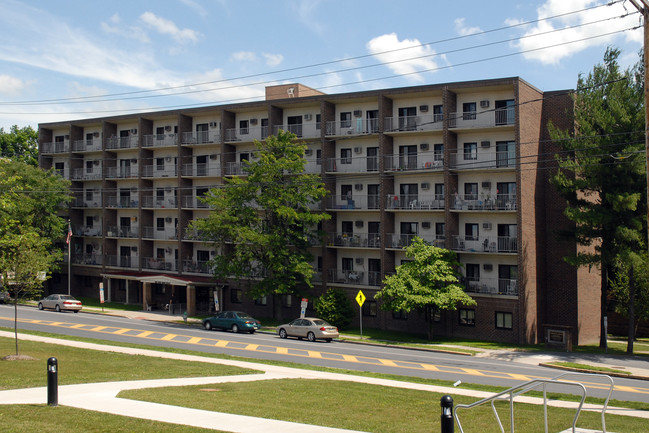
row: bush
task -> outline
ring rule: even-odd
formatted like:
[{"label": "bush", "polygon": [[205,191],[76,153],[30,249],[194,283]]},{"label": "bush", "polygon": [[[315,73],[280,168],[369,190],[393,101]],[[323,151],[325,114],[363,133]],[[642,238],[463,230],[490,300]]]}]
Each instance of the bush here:
[{"label": "bush", "polygon": [[351,324],[354,314],[354,310],[350,300],[346,297],[345,293],[342,289],[334,288],[330,288],[328,291],[318,298],[315,304],[315,309],[319,317],[327,321],[341,330],[345,329]]}]

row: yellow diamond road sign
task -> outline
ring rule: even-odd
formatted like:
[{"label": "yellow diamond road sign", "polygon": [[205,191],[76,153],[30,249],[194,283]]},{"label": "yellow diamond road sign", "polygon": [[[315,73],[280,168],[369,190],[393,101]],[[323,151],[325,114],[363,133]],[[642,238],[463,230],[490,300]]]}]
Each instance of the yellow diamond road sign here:
[{"label": "yellow diamond road sign", "polygon": [[364,302],[365,302],[366,298],[365,296],[361,290],[360,289],[357,295],[355,299],[361,308]]}]

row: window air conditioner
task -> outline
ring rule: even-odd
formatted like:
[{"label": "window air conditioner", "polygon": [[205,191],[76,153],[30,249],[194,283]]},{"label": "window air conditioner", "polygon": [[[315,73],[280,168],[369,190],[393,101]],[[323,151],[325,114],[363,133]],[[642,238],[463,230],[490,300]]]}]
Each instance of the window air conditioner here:
[{"label": "window air conditioner", "polygon": [[492,224],[490,222],[487,222],[483,223],[483,229],[487,230],[491,230],[492,228]]},{"label": "window air conditioner", "polygon": [[130,130],[130,132],[132,135],[136,135],[138,131],[136,128],[134,128]]},{"label": "window air conditioner", "polygon": [[171,217],[166,217],[165,220],[166,223],[171,223],[172,220]]},{"label": "window air conditioner", "polygon": [[171,157],[166,157],[165,160],[166,162],[170,162],[171,161]]},{"label": "window air conditioner", "polygon": [[428,190],[430,187],[430,183],[428,182],[422,182],[420,186],[421,186],[422,190]]},{"label": "window air conditioner", "polygon": [[420,112],[428,112],[429,108],[429,106],[427,105],[420,105],[419,108]]},{"label": "window air conditioner", "polygon": [[364,221],[362,220],[358,220],[356,221],[355,222],[355,226],[360,228],[364,226]]},{"label": "window air conditioner", "polygon": [[210,122],[209,125],[210,128],[215,128],[217,125],[217,123],[215,122]]},{"label": "window air conditioner", "polygon": [[490,104],[489,100],[481,100],[480,103],[480,107],[483,108],[488,108]]},{"label": "window air conditioner", "polygon": [[354,147],[354,153],[362,153],[362,147]]},{"label": "window air conditioner", "polygon": [[304,114],[304,119],[305,121],[309,121],[312,120],[312,114]]},{"label": "window air conditioner", "polygon": [[363,189],[363,184],[357,183],[359,184],[355,184],[355,190],[360,191]]},{"label": "window air conditioner", "polygon": [[483,189],[484,188],[490,188],[491,186],[491,182],[489,181],[483,181],[481,185]]},{"label": "window air conditioner", "polygon": [[493,269],[493,265],[491,264],[486,263],[484,264],[483,265],[483,269],[486,271],[492,271]]},{"label": "window air conditioner", "polygon": [[171,131],[172,127],[170,125],[167,125],[164,127],[165,131],[169,132],[167,131]]},{"label": "window air conditioner", "polygon": [[250,125],[257,125],[258,119],[254,118],[250,119]]},{"label": "window air conditioner", "polygon": [[218,159],[217,158],[217,154],[210,154],[209,158],[212,160]]},{"label": "window air conditioner", "polygon": [[422,223],[422,228],[425,229],[430,229],[431,225],[431,223],[427,221],[423,222]]},{"label": "window air conditioner", "polygon": [[312,155],[313,152],[312,149],[305,149],[305,155],[308,156]]},{"label": "window air conditioner", "polygon": [[93,165],[98,166],[100,163],[100,161],[98,160],[94,160],[93,163]]},{"label": "window air conditioner", "polygon": [[70,135],[66,134],[65,136],[64,134],[64,139],[67,140],[70,138]]},{"label": "window air conditioner", "polygon": [[364,263],[364,259],[360,257],[359,257],[355,259],[355,263],[359,265],[362,265]]},{"label": "window air conditioner", "polygon": [[422,143],[419,146],[421,151],[422,150],[428,150],[429,146],[429,144],[427,143]]},{"label": "window air conditioner", "polygon": [[136,252],[137,250],[137,246],[133,246],[131,247],[131,251],[132,251]]},{"label": "window air conditioner", "polygon": [[95,137],[99,137],[99,132],[93,132],[92,136],[93,134],[93,137],[97,138]]},{"label": "window air conditioner", "polygon": [[129,161],[134,164],[137,163],[137,159],[134,158]]},{"label": "window air conditioner", "polygon": [[490,141],[486,140],[487,141],[481,141],[481,147],[484,148],[489,148],[490,146]]},{"label": "window air conditioner", "polygon": [[362,110],[354,110],[353,113],[354,117],[361,117],[362,115]]}]

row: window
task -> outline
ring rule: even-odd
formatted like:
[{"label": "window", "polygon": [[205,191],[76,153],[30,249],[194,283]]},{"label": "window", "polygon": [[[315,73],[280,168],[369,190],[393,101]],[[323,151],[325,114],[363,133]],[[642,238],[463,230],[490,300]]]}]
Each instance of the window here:
[{"label": "window", "polygon": [[287,294],[282,296],[282,305],[285,307],[291,307],[292,305],[292,296],[291,294]]},{"label": "window", "polygon": [[477,143],[473,142],[475,143],[464,143],[464,160],[477,160]]},{"label": "window", "polygon": [[433,145],[434,157],[434,161],[443,161],[444,157],[444,144],[442,143],[437,143]]},{"label": "window", "polygon": [[479,225],[476,223],[466,223],[465,226],[465,238],[466,240],[470,240],[477,241],[479,236]]},{"label": "window", "polygon": [[265,295],[261,297],[256,299],[255,300],[255,305],[266,306],[267,304],[267,296]]},{"label": "window", "polygon": [[316,165],[321,165],[322,163],[322,153],[321,149],[317,149],[316,152]]},{"label": "window", "polygon": [[159,260],[164,260],[165,256],[165,249],[163,248],[157,248],[156,251],[156,258]]},{"label": "window", "polygon": [[496,141],[496,167],[511,167],[515,166],[516,161],[515,146],[515,141]]},{"label": "window", "polygon": [[294,134],[298,137],[302,137],[302,117],[301,115],[299,116],[289,116],[287,117],[287,121],[288,131]]},{"label": "window", "polygon": [[353,258],[347,258],[343,257],[341,260],[342,266],[342,270],[345,271],[353,271]]},{"label": "window", "polygon": [[366,112],[367,128],[366,132],[371,133],[378,133],[379,129],[378,128],[378,110],[367,110]]},{"label": "window", "polygon": [[471,102],[467,103],[463,103],[463,120],[474,120],[476,119],[476,115],[477,107],[475,102]]},{"label": "window", "polygon": [[513,314],[510,312],[495,312],[495,317],[496,329],[509,329],[509,330],[513,329]]},{"label": "window", "polygon": [[86,226],[92,228],[94,225],[94,217],[92,216],[86,216]]},{"label": "window", "polygon": [[399,123],[399,130],[406,131],[415,130],[417,122],[417,107],[404,107],[398,109]]},{"label": "window", "polygon": [[[434,186],[435,196],[435,200],[445,201],[444,193],[445,194],[444,188],[444,184],[442,183],[436,183]],[[436,207],[443,207],[443,204],[439,204],[441,205]]]},{"label": "window", "polygon": [[397,310],[399,311],[393,311],[392,314],[393,319],[398,320],[407,320],[408,318],[408,314],[406,311],[402,310]]},{"label": "window", "polygon": [[352,189],[352,185],[348,184],[344,184],[346,185],[341,185],[341,199],[344,200],[352,200],[353,196]]},{"label": "window", "polygon": [[230,291],[230,299],[231,303],[235,303],[238,304],[242,303],[242,290],[237,288],[232,288]]},{"label": "window", "polygon": [[164,170],[164,158],[156,158],[156,169],[160,171],[163,170]]},{"label": "window", "polygon": [[402,170],[410,170],[417,169],[417,145],[405,145],[403,146],[399,146],[399,168]]},{"label": "window", "polygon": [[465,265],[465,269],[467,282],[467,286],[471,287],[472,283],[476,283],[480,281],[480,264],[467,263]]},{"label": "window", "polygon": [[156,191],[156,200],[159,201],[163,201],[165,196],[165,192],[163,188],[157,188]]},{"label": "window", "polygon": [[157,217],[156,222],[157,231],[164,231],[165,227],[165,219],[163,218],[158,218]]},{"label": "window", "polygon": [[352,236],[353,234],[353,222],[351,221],[342,221],[341,224],[342,235]]},{"label": "window", "polygon": [[91,174],[93,171],[93,161],[86,161],[86,173]]},{"label": "window", "polygon": [[438,222],[436,223],[435,224],[435,231],[436,239],[439,240],[444,240],[445,238],[445,223],[443,222]]},{"label": "window", "polygon": [[352,149],[350,148],[342,148],[344,149],[340,149],[341,160],[341,164],[351,164],[352,156]]},{"label": "window", "polygon": [[459,309],[459,324],[465,326],[475,326],[475,310],[471,309]]},{"label": "window", "polygon": [[239,132],[242,136],[243,135],[249,134],[249,120],[241,120],[239,123]]},{"label": "window", "polygon": [[377,315],[377,301],[372,301],[366,300],[363,305],[362,312],[364,317],[376,317]]},{"label": "window", "polygon": [[499,100],[495,101],[495,109],[496,125],[509,125],[514,124],[515,120],[515,104],[513,99],[511,100]]},{"label": "window", "polygon": [[321,128],[321,114],[316,114],[316,121],[315,119],[316,124],[315,126],[316,130],[320,130]]},{"label": "window", "polygon": [[465,200],[477,200],[478,198],[478,183],[466,183],[465,182],[464,187]]},{"label": "window", "polygon": [[94,190],[92,189],[87,189],[86,192],[86,201],[92,201],[94,196]]},{"label": "window", "polygon": [[434,105],[433,108],[433,121],[435,122],[439,122],[443,121],[443,106],[441,105]]},{"label": "window", "polygon": [[341,128],[350,128],[352,125],[352,113],[350,112],[341,112],[340,114],[340,118]]}]

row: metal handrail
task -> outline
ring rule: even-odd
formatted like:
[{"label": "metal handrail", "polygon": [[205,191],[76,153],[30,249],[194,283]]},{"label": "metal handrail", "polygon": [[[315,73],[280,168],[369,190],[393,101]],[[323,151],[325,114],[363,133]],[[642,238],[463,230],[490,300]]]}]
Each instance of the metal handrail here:
[{"label": "metal handrail", "polygon": [[572,432],[576,433],[576,424],[584,403],[587,393],[585,386],[581,383],[563,380],[568,376],[595,376],[608,379],[610,383],[609,393],[602,407],[602,432],[606,433],[605,420],[605,414],[614,386],[613,379],[607,375],[588,373],[568,372],[550,379],[537,379],[529,381],[496,394],[492,396],[475,402],[470,404],[460,404],[455,406],[453,410],[453,414],[461,433],[464,433],[458,414],[458,409],[468,409],[489,403],[498,423],[501,433],[506,433],[495,406],[496,400],[509,400],[510,424],[510,432],[514,433],[514,398],[542,386],[543,390],[544,421],[545,425],[545,432],[548,433],[547,404],[547,385],[554,385],[571,386],[581,389],[581,398],[572,425]]}]

